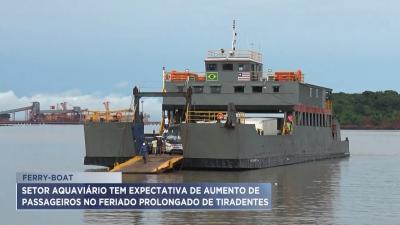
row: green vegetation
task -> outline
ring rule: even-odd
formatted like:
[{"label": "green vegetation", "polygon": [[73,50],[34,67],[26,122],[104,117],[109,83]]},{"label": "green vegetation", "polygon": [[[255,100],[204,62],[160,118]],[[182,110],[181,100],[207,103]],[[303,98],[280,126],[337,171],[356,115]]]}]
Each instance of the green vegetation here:
[{"label": "green vegetation", "polygon": [[366,91],[361,94],[349,94],[341,92],[333,94],[333,109],[343,128],[366,129],[400,129],[400,96],[396,91],[389,90],[381,92],[383,91],[376,92]]}]

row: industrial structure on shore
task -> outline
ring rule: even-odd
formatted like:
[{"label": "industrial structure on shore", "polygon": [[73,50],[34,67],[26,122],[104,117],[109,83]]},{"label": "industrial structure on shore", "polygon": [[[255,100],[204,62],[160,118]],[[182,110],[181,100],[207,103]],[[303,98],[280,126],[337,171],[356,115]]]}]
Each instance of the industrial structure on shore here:
[{"label": "industrial structure on shore", "polygon": [[[42,110],[39,102],[34,102],[29,106],[19,108],[0,111],[0,125],[25,124],[82,124],[86,122],[127,122],[133,120],[133,109],[110,110],[110,102],[103,102],[105,109],[104,111],[83,109],[77,105],[68,110],[67,102],[63,102],[54,106],[50,106],[50,109]],[[149,122],[150,114],[144,114],[144,119],[146,124],[158,125],[159,122]],[[24,114],[22,115],[16,116],[19,114]]]}]

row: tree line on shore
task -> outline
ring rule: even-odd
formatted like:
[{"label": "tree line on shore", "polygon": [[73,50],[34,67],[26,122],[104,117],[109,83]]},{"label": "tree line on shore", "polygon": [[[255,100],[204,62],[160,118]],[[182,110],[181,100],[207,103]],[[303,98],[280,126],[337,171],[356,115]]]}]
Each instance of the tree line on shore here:
[{"label": "tree line on shore", "polygon": [[333,102],[333,109],[336,116],[339,120],[342,128],[353,129],[400,129],[400,95],[396,91],[390,90],[380,91],[375,92],[369,91],[365,91],[362,93],[356,93],[352,94],[340,92],[332,94]]}]

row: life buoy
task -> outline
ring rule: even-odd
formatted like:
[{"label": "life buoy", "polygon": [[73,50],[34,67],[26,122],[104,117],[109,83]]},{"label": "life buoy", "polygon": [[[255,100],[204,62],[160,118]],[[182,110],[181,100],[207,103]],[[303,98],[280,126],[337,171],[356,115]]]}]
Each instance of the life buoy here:
[{"label": "life buoy", "polygon": [[217,120],[223,120],[224,118],[224,114],[222,113],[218,113],[216,116]]},{"label": "life buoy", "polygon": [[117,112],[116,115],[116,117],[119,121],[122,117],[122,113],[121,112]]}]

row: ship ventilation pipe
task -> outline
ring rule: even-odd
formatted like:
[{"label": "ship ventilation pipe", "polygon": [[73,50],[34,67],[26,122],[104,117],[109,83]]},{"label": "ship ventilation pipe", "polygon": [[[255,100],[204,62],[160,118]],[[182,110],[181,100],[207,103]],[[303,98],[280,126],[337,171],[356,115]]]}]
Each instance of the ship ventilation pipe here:
[{"label": "ship ventilation pipe", "polygon": [[235,128],[237,119],[236,116],[236,112],[235,105],[232,103],[228,103],[227,112],[227,117],[226,122],[224,126],[226,128],[232,129]]},{"label": "ship ventilation pipe", "polygon": [[235,20],[233,20],[233,25],[232,29],[233,27],[232,31],[233,35],[232,40],[232,48],[230,52],[230,56],[234,56],[235,55],[236,47],[237,35],[236,31]]}]

